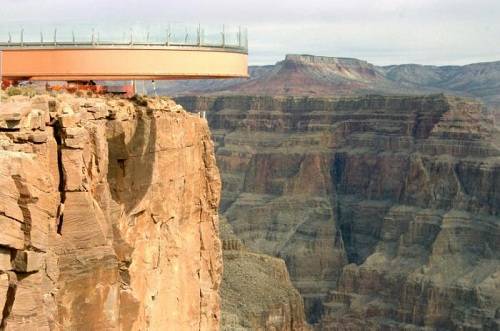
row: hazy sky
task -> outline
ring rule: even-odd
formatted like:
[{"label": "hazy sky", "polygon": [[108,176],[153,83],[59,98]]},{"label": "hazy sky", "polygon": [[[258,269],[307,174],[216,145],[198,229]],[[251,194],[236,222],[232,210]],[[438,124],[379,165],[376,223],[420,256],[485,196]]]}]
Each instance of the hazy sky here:
[{"label": "hazy sky", "polygon": [[288,53],[295,53],[358,58],[377,64],[415,63],[430,64],[463,64],[475,62],[500,60],[500,0],[291,0],[283,1],[261,0],[184,0],[180,1],[162,0],[0,0],[0,25],[15,25],[25,21],[40,23],[92,22],[113,22],[117,24],[175,22],[218,24],[240,24],[249,28],[250,63],[255,64],[273,63],[281,59]]}]

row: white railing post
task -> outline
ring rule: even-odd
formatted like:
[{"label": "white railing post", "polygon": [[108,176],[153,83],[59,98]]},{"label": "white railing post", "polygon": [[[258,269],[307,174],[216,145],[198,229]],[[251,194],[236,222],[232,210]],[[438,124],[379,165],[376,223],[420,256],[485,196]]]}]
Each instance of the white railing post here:
[{"label": "white railing post", "polygon": [[171,31],[171,27],[170,22],[168,25],[166,39],[166,45],[168,46],[170,45]]},{"label": "white railing post", "polygon": [[197,45],[200,46],[201,46],[201,28],[200,24],[198,24],[197,33]]},{"label": "white railing post", "polygon": [[238,45],[241,49],[242,45],[242,40],[241,35],[242,29],[241,31],[241,26],[239,26],[238,29]]},{"label": "white railing post", "polygon": [[245,27],[244,31],[245,41],[245,45],[244,45],[246,50],[248,51],[248,28]]},{"label": "white railing post", "polygon": [[222,30],[222,46],[224,49],[225,45],[225,26],[223,23]]}]

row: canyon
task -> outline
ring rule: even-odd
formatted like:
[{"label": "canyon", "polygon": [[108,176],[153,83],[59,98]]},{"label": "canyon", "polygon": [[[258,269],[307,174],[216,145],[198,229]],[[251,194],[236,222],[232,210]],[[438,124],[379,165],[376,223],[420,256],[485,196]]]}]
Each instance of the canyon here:
[{"label": "canyon", "polygon": [[174,99],[186,109],[196,112],[205,111],[215,140],[217,161],[222,176],[223,188],[220,213],[231,227],[234,235],[250,251],[283,258],[292,282],[304,299],[307,320],[315,330],[496,330],[500,327],[500,190],[500,137],[493,113],[478,100],[435,94],[423,96],[353,96],[349,97],[187,96]]},{"label": "canyon", "polygon": [[274,66],[252,67],[250,79],[161,83],[157,93],[187,94],[173,98],[137,96],[129,100],[107,95],[53,93],[10,96],[0,91],[0,224],[0,298],[2,330],[156,330],[160,329],[246,331],[375,330],[499,330],[500,326],[500,133],[495,118],[498,92],[496,63],[440,67],[409,65],[380,67],[355,59],[291,55]]},{"label": "canyon", "polygon": [[167,98],[125,100],[110,96],[58,95],[8,96],[0,91],[0,225],[0,306],[2,310],[1,330],[216,330],[221,321],[219,289],[222,277],[222,246],[219,238],[218,213],[221,185],[207,122],[199,116],[190,114]]}]

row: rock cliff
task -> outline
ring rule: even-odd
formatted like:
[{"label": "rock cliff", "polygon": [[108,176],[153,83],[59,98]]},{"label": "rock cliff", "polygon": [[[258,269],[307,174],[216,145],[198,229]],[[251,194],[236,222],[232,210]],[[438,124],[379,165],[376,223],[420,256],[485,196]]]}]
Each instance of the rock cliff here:
[{"label": "rock cliff", "polygon": [[303,299],[291,283],[285,263],[281,259],[258,253],[250,252],[234,234],[230,225],[222,217],[221,228],[221,236],[223,244],[224,274],[221,290],[222,304],[222,331],[229,331],[306,331],[311,330],[305,321]]},{"label": "rock cliff", "polygon": [[213,146],[206,121],[188,113],[169,99],[139,99],[127,101],[110,97],[80,97],[62,94],[55,96],[15,97],[3,98],[0,108],[0,304],[2,311],[1,330],[213,330],[218,328],[220,317],[219,287],[222,276],[222,254],[218,231],[218,205],[221,185],[213,151]]},{"label": "rock cliff", "polygon": [[236,234],[250,250],[284,258],[292,281],[304,298],[308,319],[319,330],[497,330],[500,326],[500,138],[491,114],[477,101],[441,95],[408,97],[371,96],[346,98],[241,97],[180,97],[175,100],[190,110],[206,112],[216,143],[216,152],[224,186],[221,209]]}]

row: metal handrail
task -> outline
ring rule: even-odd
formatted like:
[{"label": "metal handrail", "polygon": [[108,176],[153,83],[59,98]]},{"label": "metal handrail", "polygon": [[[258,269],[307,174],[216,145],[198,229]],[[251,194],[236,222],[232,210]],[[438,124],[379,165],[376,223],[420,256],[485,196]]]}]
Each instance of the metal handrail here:
[{"label": "metal handrail", "polygon": [[[39,48],[70,47],[109,47],[146,46],[158,47],[163,46],[225,48],[248,52],[248,40],[247,29],[240,27],[230,28],[225,25],[220,26],[215,29],[201,25],[182,25],[183,29],[178,25],[169,24],[164,26],[159,26],[153,29],[129,28],[122,34],[117,34],[115,29],[102,29],[92,28],[86,31],[58,27],[45,32],[35,29],[30,30],[23,27],[16,29],[17,33],[12,29],[0,29],[0,48],[26,48],[35,47]],[[211,35],[206,31],[212,31]]]}]

